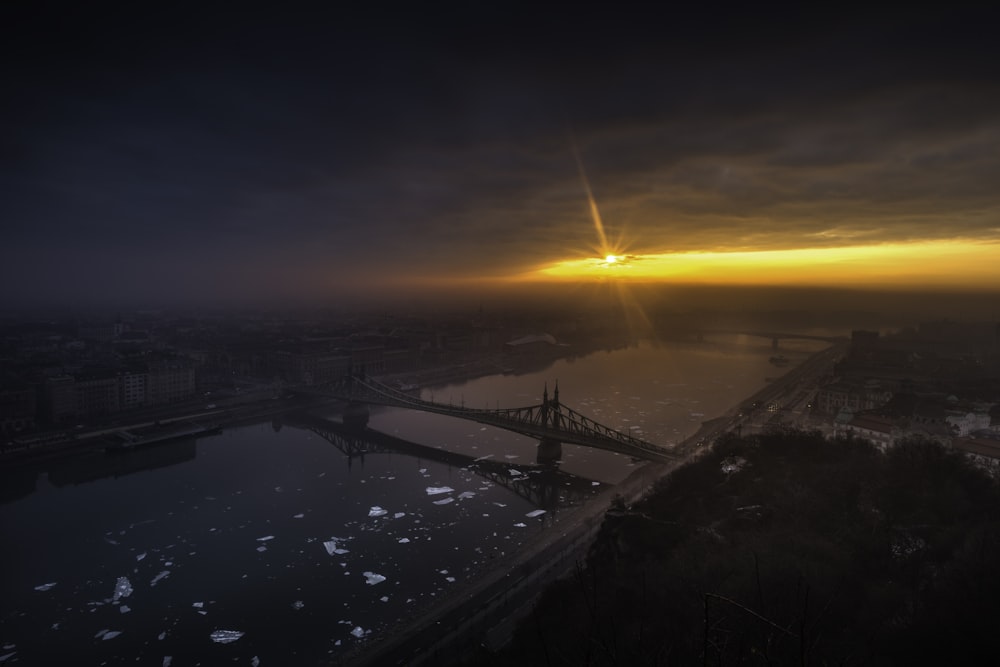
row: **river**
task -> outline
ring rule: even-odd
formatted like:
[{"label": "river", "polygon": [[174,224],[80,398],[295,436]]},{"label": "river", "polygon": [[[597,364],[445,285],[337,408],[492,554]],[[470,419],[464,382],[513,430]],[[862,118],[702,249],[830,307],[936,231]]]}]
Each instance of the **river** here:
[{"label": "river", "polygon": [[[337,444],[306,427],[277,421],[226,429],[223,433],[120,454],[98,454],[3,471],[0,517],[5,547],[0,552],[4,583],[0,596],[0,664],[249,664],[325,664],[402,622],[489,567],[533,534],[558,524],[561,508],[585,502],[589,496],[627,476],[637,463],[621,455],[564,444],[558,473],[535,466],[535,441],[508,432],[442,416],[388,408],[373,408],[369,427],[399,438],[466,456],[467,463],[378,446],[363,456],[346,457]],[[604,424],[668,447],[697,431],[701,421],[722,413],[823,345],[782,343],[789,366],[772,366],[770,342],[734,336],[708,343],[656,345],[647,342],[551,364],[546,370],[519,375],[497,375],[420,391],[423,398],[475,407],[514,407],[538,403],[546,386],[551,395],[558,384],[562,403]]]}]

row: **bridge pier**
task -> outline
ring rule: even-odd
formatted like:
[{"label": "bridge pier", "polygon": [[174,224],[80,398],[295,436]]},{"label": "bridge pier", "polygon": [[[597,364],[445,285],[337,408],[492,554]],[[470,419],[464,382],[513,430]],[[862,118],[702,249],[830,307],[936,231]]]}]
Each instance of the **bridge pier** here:
[{"label": "bridge pier", "polygon": [[537,464],[550,465],[555,464],[561,461],[562,451],[562,442],[551,438],[546,437],[539,441],[536,458]]},{"label": "bridge pier", "polygon": [[355,401],[351,401],[344,410],[343,415],[343,421],[344,425],[354,429],[362,430],[367,427],[370,415],[369,409],[367,404]]}]

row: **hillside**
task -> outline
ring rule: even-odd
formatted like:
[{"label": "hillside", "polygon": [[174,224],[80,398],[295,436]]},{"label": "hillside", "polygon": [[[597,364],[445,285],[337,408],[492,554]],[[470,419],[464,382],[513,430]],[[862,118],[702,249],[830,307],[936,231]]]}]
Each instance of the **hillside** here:
[{"label": "hillside", "polygon": [[587,560],[573,577],[549,588],[503,653],[475,656],[476,665],[731,665],[735,664],[830,665],[959,664],[989,654],[1000,611],[1000,492],[995,484],[953,452],[927,442],[907,442],[884,456],[862,441],[827,441],[816,433],[784,432],[744,438],[725,437],[704,457],[675,471],[639,504],[610,512]]}]

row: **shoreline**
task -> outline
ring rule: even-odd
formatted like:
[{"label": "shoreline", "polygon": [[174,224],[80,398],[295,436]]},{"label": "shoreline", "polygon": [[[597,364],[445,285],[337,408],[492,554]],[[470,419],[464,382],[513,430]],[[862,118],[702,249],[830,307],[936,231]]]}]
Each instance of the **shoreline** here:
[{"label": "shoreline", "polygon": [[519,619],[529,611],[535,599],[548,583],[558,579],[580,564],[602,524],[604,516],[616,496],[631,504],[644,496],[656,483],[678,467],[705,454],[719,435],[744,426],[748,418],[742,408],[749,403],[771,401],[799,387],[815,370],[831,363],[841,350],[836,344],[815,353],[719,416],[704,421],[696,432],[675,445],[678,461],[671,463],[643,462],[621,482],[606,488],[589,501],[567,513],[543,532],[529,539],[486,571],[419,614],[410,622],[390,628],[330,664],[354,667],[369,667],[379,665],[420,665],[432,660],[439,662],[461,660],[480,645],[494,651],[505,644]]}]

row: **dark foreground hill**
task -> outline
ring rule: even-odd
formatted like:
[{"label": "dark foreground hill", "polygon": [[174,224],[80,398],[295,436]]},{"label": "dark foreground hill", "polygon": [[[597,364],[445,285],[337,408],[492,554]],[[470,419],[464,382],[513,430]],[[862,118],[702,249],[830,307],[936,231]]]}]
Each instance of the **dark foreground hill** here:
[{"label": "dark foreground hill", "polygon": [[548,589],[503,653],[476,655],[470,665],[870,665],[971,664],[995,653],[994,637],[1000,624],[1000,492],[994,483],[957,454],[928,442],[907,442],[882,455],[863,441],[827,441],[816,433],[788,432],[722,440],[704,457],[673,472],[642,503],[610,512],[586,563],[572,577]]}]

